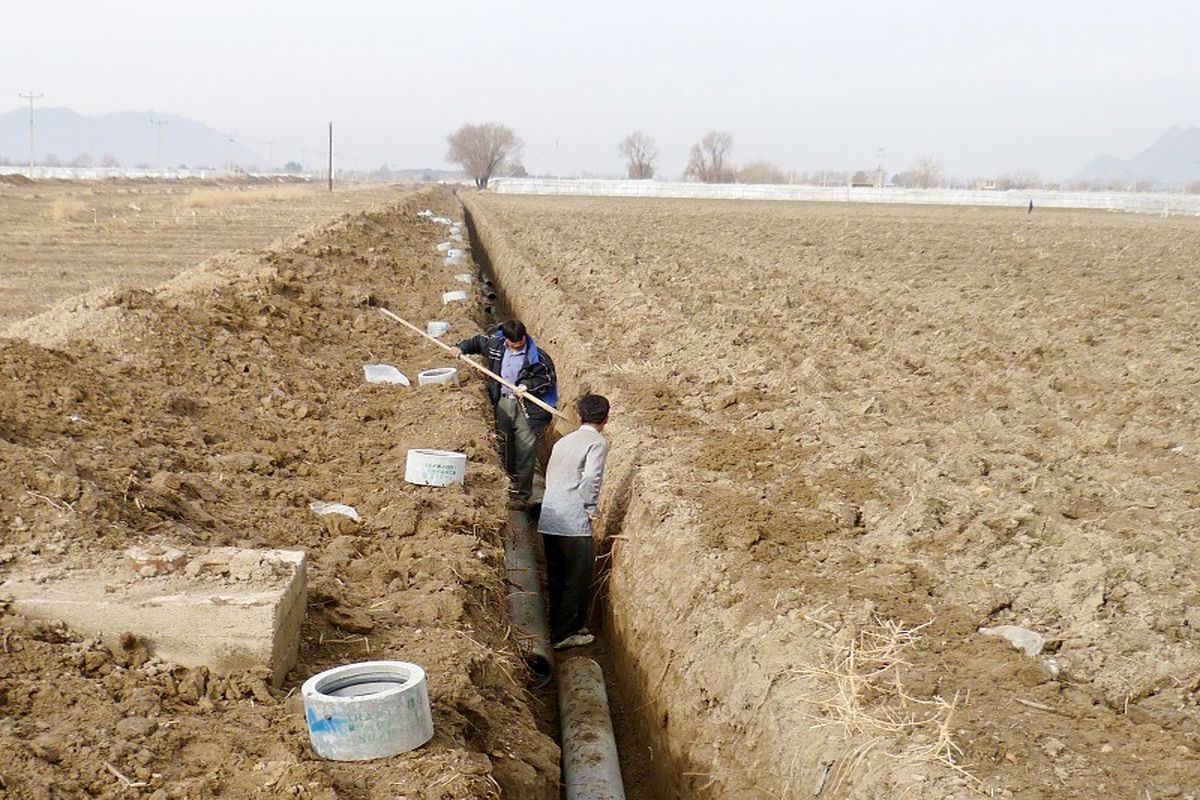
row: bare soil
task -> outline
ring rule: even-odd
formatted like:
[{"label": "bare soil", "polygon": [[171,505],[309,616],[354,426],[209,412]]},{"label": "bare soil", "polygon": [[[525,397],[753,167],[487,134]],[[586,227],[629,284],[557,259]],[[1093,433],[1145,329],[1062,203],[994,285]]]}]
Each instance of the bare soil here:
[{"label": "bare soil", "polygon": [[[1200,796],[1200,583],[1197,572],[1200,339],[1200,220],[1100,213],[862,206],[469,195],[466,204],[511,306],[555,355],[567,400],[590,388],[614,399],[604,528],[614,548],[608,633],[625,699],[650,747],[659,797],[910,797],[1123,798]],[[1030,628],[1046,637],[1045,651],[1031,657],[978,628],[1006,624]]]},{"label": "bare soil", "polygon": [[0,182],[0,329],[91,290],[110,288],[150,288],[218,253],[236,250],[256,250],[298,230],[346,212],[364,210],[396,194],[398,189],[379,184],[348,184],[331,193],[312,183],[246,183],[115,181],[108,182],[30,181],[18,175],[12,182]]},{"label": "bare soil", "polygon": [[[101,293],[87,303],[44,315],[30,329],[43,344],[0,338],[0,574],[98,562],[133,545],[199,548],[217,545],[303,549],[310,555],[308,607],[298,664],[279,690],[254,671],[223,676],[162,662],[136,637],[112,651],[53,622],[22,618],[0,601],[0,798],[153,797],[425,798],[558,797],[558,748],[537,726],[505,617],[499,530],[504,523],[507,481],[494,455],[488,404],[480,383],[468,376],[462,389],[374,386],[363,383],[363,363],[390,362],[408,375],[439,364],[439,356],[372,307],[380,304],[411,320],[448,319],[456,332],[478,328],[477,305],[442,306],[440,294],[454,282],[434,248],[446,229],[416,216],[423,207],[458,218],[462,209],[446,190],[392,195],[377,209],[351,212],[268,250],[217,257],[153,290],[131,288]],[[367,658],[418,662],[427,671],[435,725],[434,741],[415,752],[374,763],[334,763],[316,758],[309,745],[297,686],[316,671]],[[465,451],[469,459],[466,487],[438,489],[403,483],[406,451],[413,446]],[[83,285],[94,285],[89,269],[110,277],[109,256],[137,236],[84,226],[74,234],[85,239],[63,259]],[[251,224],[256,236],[332,210],[315,204]],[[364,516],[361,526],[310,513],[312,499],[350,503]],[[12,227],[3,226],[3,275],[24,271],[33,242],[14,251]],[[228,238],[196,235],[193,253],[228,246]],[[64,290],[46,278],[39,304]],[[166,273],[190,257],[170,251]],[[174,247],[143,228],[154,249]],[[171,203],[159,186],[154,202]],[[250,219],[263,210],[238,206]],[[138,273],[146,285],[159,273]]]}]

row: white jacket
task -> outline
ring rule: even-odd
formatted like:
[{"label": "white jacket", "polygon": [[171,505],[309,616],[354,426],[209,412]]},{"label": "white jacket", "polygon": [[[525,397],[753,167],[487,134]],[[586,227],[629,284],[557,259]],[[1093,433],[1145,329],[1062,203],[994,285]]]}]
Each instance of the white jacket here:
[{"label": "white jacket", "polygon": [[546,485],[539,518],[538,531],[545,534],[572,536],[592,536],[590,516],[597,507],[609,444],[601,433],[590,425],[584,424],[578,429],[559,440],[553,447],[545,475]]}]

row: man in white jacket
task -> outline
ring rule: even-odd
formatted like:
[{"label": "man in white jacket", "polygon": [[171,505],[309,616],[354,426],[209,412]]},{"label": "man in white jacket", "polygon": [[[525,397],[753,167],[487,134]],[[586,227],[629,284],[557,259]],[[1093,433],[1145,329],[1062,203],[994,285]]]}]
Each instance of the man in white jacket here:
[{"label": "man in white jacket", "polygon": [[589,394],[581,397],[577,404],[581,427],[557,442],[552,451],[545,474],[546,483],[537,530],[542,534],[547,564],[551,642],[556,650],[589,644],[595,639],[586,627],[593,577],[594,551],[592,524],[596,512],[609,444],[601,434],[609,417],[609,402],[604,396]]}]

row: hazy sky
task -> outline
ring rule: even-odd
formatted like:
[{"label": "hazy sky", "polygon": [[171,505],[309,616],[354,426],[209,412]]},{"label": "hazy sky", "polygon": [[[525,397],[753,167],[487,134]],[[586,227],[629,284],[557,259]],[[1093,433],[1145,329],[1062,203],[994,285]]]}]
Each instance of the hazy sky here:
[{"label": "hazy sky", "polygon": [[1200,1],[1107,2],[1103,0],[926,0],[832,3],[770,2],[466,2],[462,0],[309,2],[70,0],[63,2],[8,2],[0,12],[0,111],[20,107],[19,92],[43,92],[42,104],[96,114],[125,110],[154,110],[196,118],[264,154],[273,139],[277,162],[323,148],[324,125],[332,119],[344,166],[351,168],[444,166],[445,135],[464,122],[503,121],[524,138],[526,167],[536,173],[620,172],[617,141],[641,127],[661,145],[660,176],[678,177],[691,144],[712,128],[732,132],[736,162],[765,158],[795,170],[871,168],[881,145],[892,173],[929,153],[960,178],[1031,168],[1050,180],[1072,174],[1099,152],[1130,158],[1173,125],[1200,126]]}]

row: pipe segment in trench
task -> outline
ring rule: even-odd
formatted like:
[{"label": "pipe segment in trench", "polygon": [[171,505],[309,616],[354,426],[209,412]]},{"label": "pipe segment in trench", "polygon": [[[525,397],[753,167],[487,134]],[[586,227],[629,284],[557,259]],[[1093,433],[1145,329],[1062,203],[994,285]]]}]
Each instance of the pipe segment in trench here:
[{"label": "pipe segment in trench", "polygon": [[545,611],[530,527],[524,512],[511,510],[504,540],[505,560],[509,607],[512,623],[523,659],[534,677],[534,688],[545,688],[552,678],[552,654]]},{"label": "pipe segment in trench", "polygon": [[581,656],[565,660],[559,670],[559,701],[562,736],[563,777],[567,800],[626,800],[602,669],[595,661]]}]

